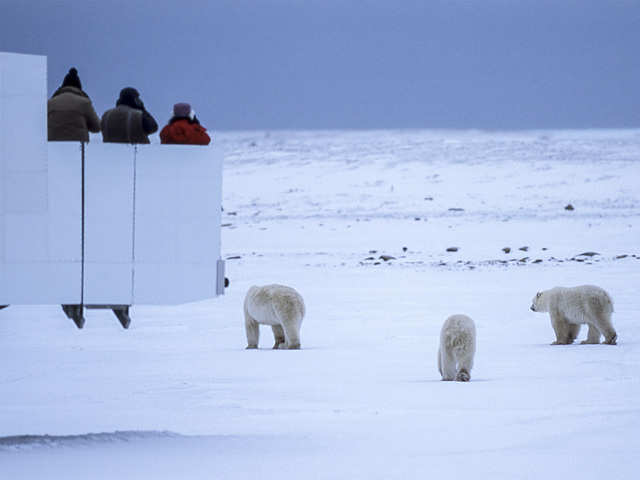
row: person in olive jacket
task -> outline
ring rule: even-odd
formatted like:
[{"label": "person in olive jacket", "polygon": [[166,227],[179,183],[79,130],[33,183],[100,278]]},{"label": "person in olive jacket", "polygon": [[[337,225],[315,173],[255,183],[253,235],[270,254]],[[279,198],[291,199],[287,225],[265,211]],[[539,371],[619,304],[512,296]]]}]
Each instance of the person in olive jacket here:
[{"label": "person in olive jacket", "polygon": [[76,68],[71,68],[65,77],[61,86],[48,101],[47,107],[48,113],[48,141],[72,141],[89,142],[89,131],[96,133],[100,131],[100,121],[87,94],[83,90]]},{"label": "person in olive jacket", "polygon": [[104,143],[150,144],[148,135],[158,131],[158,126],[155,120],[146,110],[138,92],[135,88],[128,87],[121,90],[119,98],[116,103],[116,108],[108,110],[102,115],[101,126]]}]

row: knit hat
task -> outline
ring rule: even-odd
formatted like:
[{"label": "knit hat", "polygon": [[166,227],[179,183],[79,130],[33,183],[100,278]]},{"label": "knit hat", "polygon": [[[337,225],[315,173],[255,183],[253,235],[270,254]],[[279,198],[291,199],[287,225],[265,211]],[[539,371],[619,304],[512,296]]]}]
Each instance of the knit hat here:
[{"label": "knit hat", "polygon": [[77,68],[71,68],[67,74],[64,78],[62,85],[62,87],[75,87],[82,90],[81,82],[78,76]]},{"label": "knit hat", "polygon": [[186,103],[178,103],[174,105],[173,109],[173,113],[175,117],[182,117],[186,118],[191,116],[192,109],[191,108],[190,104]]},{"label": "knit hat", "polygon": [[116,105],[125,105],[129,106],[133,108],[140,108],[140,104],[139,101],[135,101],[139,98],[139,92],[135,88],[131,87],[125,87],[120,92],[119,99],[117,100]]},{"label": "knit hat", "polygon": [[125,87],[127,88],[123,88],[120,92],[120,99],[125,100],[132,100],[138,97],[139,97],[139,93],[135,88],[131,87]]}]

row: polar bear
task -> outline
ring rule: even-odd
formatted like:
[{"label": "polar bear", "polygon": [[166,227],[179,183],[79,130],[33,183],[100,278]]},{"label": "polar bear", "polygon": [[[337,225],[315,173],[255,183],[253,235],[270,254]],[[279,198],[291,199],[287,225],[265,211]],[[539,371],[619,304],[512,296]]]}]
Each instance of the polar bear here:
[{"label": "polar bear", "polygon": [[438,352],[438,368],[443,380],[448,381],[454,380],[466,382],[470,380],[470,372],[473,366],[476,344],[476,330],[475,325],[472,319],[465,315],[459,314],[448,317],[443,324],[440,335],[440,346]]},{"label": "polar bear", "polygon": [[616,345],[617,334],[611,323],[611,316],[613,312],[613,301],[607,292],[602,288],[591,285],[583,285],[569,288],[563,287],[556,287],[549,290],[538,292],[532,301],[531,310],[535,312],[549,312],[552,326],[555,332],[556,338],[552,345],[573,343],[579,332],[581,324],[589,324],[587,339],[581,344],[598,344],[600,340],[600,334],[604,336],[604,344]]},{"label": "polar bear", "polygon": [[300,349],[300,328],[305,312],[305,305],[302,297],[295,289],[281,285],[273,284],[264,286],[251,286],[246,295],[244,305],[245,327],[248,344],[247,349],[257,349],[259,337],[259,324],[271,325],[275,339],[274,349]]}]

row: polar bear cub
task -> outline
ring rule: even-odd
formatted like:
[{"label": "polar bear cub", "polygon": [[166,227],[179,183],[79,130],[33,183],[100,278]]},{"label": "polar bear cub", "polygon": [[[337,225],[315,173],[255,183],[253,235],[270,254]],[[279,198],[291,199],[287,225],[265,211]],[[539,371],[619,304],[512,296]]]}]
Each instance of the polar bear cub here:
[{"label": "polar bear cub", "polygon": [[446,319],[442,327],[440,335],[440,346],[438,352],[438,368],[443,380],[448,381],[454,380],[466,382],[470,380],[470,372],[473,366],[474,357],[476,348],[476,330],[474,322],[470,317],[460,314],[450,316]]},{"label": "polar bear cub", "polygon": [[572,344],[579,332],[581,324],[588,324],[589,328],[587,338],[582,344],[599,344],[600,336],[604,336],[604,344],[616,345],[617,334],[612,325],[611,316],[614,310],[612,299],[604,289],[589,284],[570,288],[556,287],[549,290],[538,292],[532,301],[531,310],[535,312],[549,312],[552,326],[555,332],[556,340],[551,345],[562,344]]},{"label": "polar bear cub", "polygon": [[258,349],[259,333],[259,324],[271,325],[275,339],[274,349],[300,349],[300,329],[305,312],[305,305],[302,297],[294,288],[276,284],[261,286],[251,286],[246,295],[244,305],[245,327],[248,344],[247,349]]}]

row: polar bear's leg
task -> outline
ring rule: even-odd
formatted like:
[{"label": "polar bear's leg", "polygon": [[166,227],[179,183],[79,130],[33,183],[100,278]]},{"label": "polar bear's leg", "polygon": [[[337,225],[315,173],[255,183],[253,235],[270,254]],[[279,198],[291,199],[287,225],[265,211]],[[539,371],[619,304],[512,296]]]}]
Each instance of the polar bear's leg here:
[{"label": "polar bear's leg", "polygon": [[286,342],[279,345],[279,349],[300,349],[300,328],[304,314],[304,304],[301,297],[288,295],[289,296],[283,296],[274,300],[273,309],[274,319],[281,325]]},{"label": "polar bear's leg", "polygon": [[299,332],[300,328],[300,323],[297,318],[291,318],[283,321],[282,326],[284,333],[286,344],[280,345],[280,348],[295,349],[300,349],[301,344],[300,341],[300,336]]},{"label": "polar bear's leg", "polygon": [[588,327],[588,329],[589,327],[587,339],[581,342],[581,344],[599,344],[600,340],[600,332],[597,327],[590,323],[589,322]]},{"label": "polar bear's leg", "polygon": [[470,380],[470,372],[471,368],[470,363],[467,358],[459,361],[459,365],[455,380],[458,381],[466,382]]},{"label": "polar bear's leg", "polygon": [[606,344],[615,345],[617,340],[617,334],[611,323],[611,314],[602,312],[597,316],[595,316],[595,320],[594,324],[597,327],[604,337],[603,343]]},{"label": "polar bear's leg", "polygon": [[249,349],[257,349],[259,340],[259,325],[248,313],[245,308],[245,327],[248,345],[246,348]]},{"label": "polar bear's leg", "polygon": [[284,331],[281,325],[273,325],[272,328],[274,336],[275,342],[273,349],[277,349],[281,346],[279,345],[284,345],[286,341]]},{"label": "polar bear's leg", "polygon": [[569,324],[561,313],[552,311],[550,313],[552,326],[555,332],[556,336],[556,341],[553,342],[552,345],[563,345],[571,343],[569,340]]},{"label": "polar bear's leg", "polygon": [[551,323],[552,327],[554,331],[556,337],[556,341],[553,342],[552,345],[560,344],[561,340],[564,336],[564,332],[562,322],[558,317],[559,316],[550,311]]},{"label": "polar bear's leg", "polygon": [[603,342],[604,344],[615,345],[617,344],[617,334],[614,329],[604,334],[605,338]]},{"label": "polar bear's leg", "polygon": [[454,357],[452,352],[446,348],[441,348],[440,363],[442,379],[444,381],[451,381],[455,379],[456,375],[456,361]]},{"label": "polar bear's leg", "polygon": [[458,360],[458,369],[455,380],[465,382],[470,380],[470,372],[473,366],[473,351],[466,351]]},{"label": "polar bear's leg", "polygon": [[570,344],[574,342],[574,341],[577,337],[580,331],[581,326],[580,324],[576,324],[568,323],[567,328],[567,343]]}]

